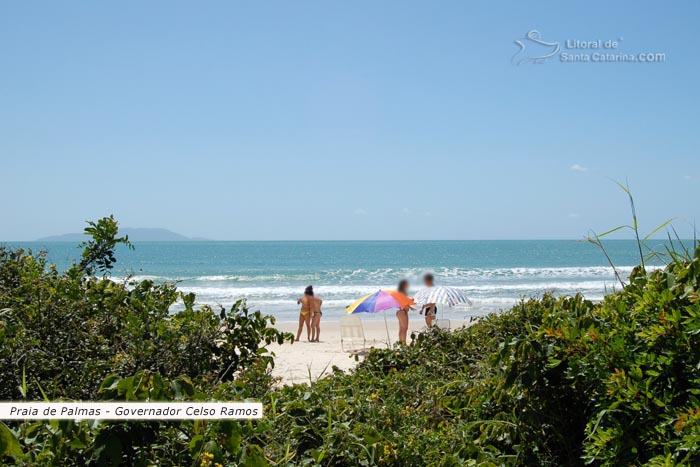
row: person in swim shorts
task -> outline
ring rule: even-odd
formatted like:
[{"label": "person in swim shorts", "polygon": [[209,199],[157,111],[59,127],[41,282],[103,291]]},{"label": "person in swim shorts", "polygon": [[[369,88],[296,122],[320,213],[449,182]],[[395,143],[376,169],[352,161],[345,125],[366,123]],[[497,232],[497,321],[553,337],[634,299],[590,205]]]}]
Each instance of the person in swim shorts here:
[{"label": "person in swim shorts", "polygon": [[[431,327],[432,323],[437,317],[437,308],[436,304],[432,303],[428,303],[423,305],[420,311],[420,315],[421,314],[425,313],[425,319],[426,325],[429,329]],[[434,276],[430,273],[426,273],[423,277],[425,287],[429,288],[434,286]]]}]

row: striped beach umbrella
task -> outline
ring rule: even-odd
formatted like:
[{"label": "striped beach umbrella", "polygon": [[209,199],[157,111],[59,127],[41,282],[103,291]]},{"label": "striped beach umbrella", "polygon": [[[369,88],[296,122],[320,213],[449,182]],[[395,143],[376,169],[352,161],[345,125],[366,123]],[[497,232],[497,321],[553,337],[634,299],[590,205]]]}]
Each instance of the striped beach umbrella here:
[{"label": "striped beach umbrella", "polygon": [[[389,290],[380,290],[377,292],[369,294],[362,297],[346,308],[348,314],[365,313],[373,313],[384,312],[390,309],[398,309],[407,307],[415,304],[414,300],[397,291]],[[391,344],[385,312],[384,319],[387,333],[388,343]]]},{"label": "striped beach umbrella", "polygon": [[415,302],[420,305],[431,304],[438,304],[445,305],[449,307],[460,305],[470,306],[472,303],[465,293],[459,289],[447,286],[435,286],[425,288],[416,293],[414,297]]}]

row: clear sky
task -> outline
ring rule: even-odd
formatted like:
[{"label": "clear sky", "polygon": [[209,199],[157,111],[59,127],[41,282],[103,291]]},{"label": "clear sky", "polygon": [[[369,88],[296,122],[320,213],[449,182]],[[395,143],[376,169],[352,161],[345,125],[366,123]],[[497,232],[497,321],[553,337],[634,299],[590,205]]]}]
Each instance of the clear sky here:
[{"label": "clear sky", "polygon": [[[179,2],[170,0],[105,2],[3,2],[0,8],[0,240],[23,240],[81,230],[85,221],[113,213],[124,227],[164,227],[186,235],[222,239],[452,239],[580,238],[591,228],[603,230],[628,220],[625,197],[608,178],[630,181],[645,228],[674,216],[683,235],[690,235],[692,222],[700,217],[700,119],[700,1],[577,2],[357,1]],[[663,63],[563,63],[556,57],[544,63],[512,64],[518,40],[534,29],[568,53],[596,52],[564,49],[566,40],[619,40],[615,53],[665,53]]]}]

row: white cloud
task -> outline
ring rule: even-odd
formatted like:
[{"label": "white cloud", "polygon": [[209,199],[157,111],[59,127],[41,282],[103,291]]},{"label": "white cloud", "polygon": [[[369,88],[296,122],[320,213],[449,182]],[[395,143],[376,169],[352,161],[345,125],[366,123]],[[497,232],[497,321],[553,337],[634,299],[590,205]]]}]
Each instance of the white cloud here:
[{"label": "white cloud", "polygon": [[684,175],[683,179],[684,178],[686,180],[692,180],[692,176],[688,175]]},{"label": "white cloud", "polygon": [[571,171],[578,172],[586,172],[588,169],[585,167],[579,164],[573,164],[570,168]]},{"label": "white cloud", "polygon": [[568,217],[572,219],[575,219],[580,217],[580,214],[576,213],[571,213],[567,215],[569,216]]},{"label": "white cloud", "polygon": [[406,207],[405,206],[402,210],[402,213],[408,215],[411,213],[410,209]]},{"label": "white cloud", "polygon": [[431,217],[432,215],[433,214],[429,211],[428,211],[423,214],[427,217]]},{"label": "white cloud", "polygon": [[354,210],[354,214],[356,215],[363,216],[367,214],[367,212],[365,209],[361,208],[357,208]]}]

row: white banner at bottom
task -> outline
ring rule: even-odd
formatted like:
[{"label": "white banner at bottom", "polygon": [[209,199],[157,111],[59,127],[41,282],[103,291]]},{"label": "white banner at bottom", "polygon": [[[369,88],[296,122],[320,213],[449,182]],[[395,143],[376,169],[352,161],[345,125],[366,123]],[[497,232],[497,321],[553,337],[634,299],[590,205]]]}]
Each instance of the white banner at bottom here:
[{"label": "white banner at bottom", "polygon": [[0,420],[67,419],[140,420],[236,419],[261,419],[263,410],[262,403],[256,402],[205,402],[199,403],[187,402],[33,402],[0,402]]}]

